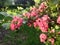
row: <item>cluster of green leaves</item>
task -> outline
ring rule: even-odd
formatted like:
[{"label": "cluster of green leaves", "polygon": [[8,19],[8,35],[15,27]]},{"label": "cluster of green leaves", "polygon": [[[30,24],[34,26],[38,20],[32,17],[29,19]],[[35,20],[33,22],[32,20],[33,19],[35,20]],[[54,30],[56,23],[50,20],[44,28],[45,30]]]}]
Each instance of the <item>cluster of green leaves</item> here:
[{"label": "cluster of green leaves", "polygon": [[45,44],[41,43],[39,39],[40,31],[36,31],[38,30],[34,29],[34,27],[30,28],[32,27],[29,27],[25,24],[21,26],[19,30],[14,31],[8,30],[8,34],[6,34],[3,40],[4,44],[7,45],[7,44],[14,45],[43,45]]},{"label": "cluster of green leaves", "polygon": [[9,28],[10,21],[12,20],[12,16],[9,15],[5,12],[0,12],[0,27],[7,28],[5,29]]}]

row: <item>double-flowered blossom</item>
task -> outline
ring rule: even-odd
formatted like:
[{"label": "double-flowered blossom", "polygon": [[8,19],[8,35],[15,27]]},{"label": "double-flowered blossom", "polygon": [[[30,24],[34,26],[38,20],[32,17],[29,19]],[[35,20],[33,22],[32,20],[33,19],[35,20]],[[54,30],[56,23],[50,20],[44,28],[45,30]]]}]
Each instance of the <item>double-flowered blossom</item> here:
[{"label": "double-flowered blossom", "polygon": [[43,15],[42,20],[46,22],[49,22],[50,21],[50,17],[46,14],[47,15]]},{"label": "double-flowered blossom", "polygon": [[48,23],[47,22],[42,20],[43,19],[38,18],[36,21],[37,24],[39,28],[42,32],[48,32]]},{"label": "double-flowered blossom", "polygon": [[23,23],[23,19],[16,16],[12,18],[14,19],[11,21],[10,28],[12,30],[18,29],[22,24]]},{"label": "double-flowered blossom", "polygon": [[47,39],[47,35],[43,33],[41,35],[40,33],[39,39],[40,37],[40,42],[46,43],[45,42]]},{"label": "double-flowered blossom", "polygon": [[39,27],[39,29],[43,32],[48,32],[48,22],[50,21],[50,17],[47,15],[45,15],[40,18],[36,19],[36,20],[33,24],[35,28],[38,27]]},{"label": "double-flowered blossom", "polygon": [[31,17],[38,17],[38,12],[34,11],[31,11]]}]

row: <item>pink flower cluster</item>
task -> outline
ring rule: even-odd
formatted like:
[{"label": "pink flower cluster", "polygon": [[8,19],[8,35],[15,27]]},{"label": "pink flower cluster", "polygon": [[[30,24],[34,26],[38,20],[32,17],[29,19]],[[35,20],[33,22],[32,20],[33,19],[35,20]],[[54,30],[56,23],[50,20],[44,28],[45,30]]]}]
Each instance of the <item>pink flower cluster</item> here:
[{"label": "pink flower cluster", "polygon": [[28,18],[28,19],[32,17],[38,18],[39,17],[39,13],[44,11],[47,7],[48,6],[44,3],[46,2],[41,3],[41,4],[37,9],[35,6],[31,8],[33,9],[30,9],[30,11],[26,13],[23,13],[23,16]]},{"label": "pink flower cluster", "polygon": [[42,18],[38,18],[33,24],[34,24],[34,27],[39,27],[39,29],[43,32],[48,32],[48,23],[47,23],[50,19],[48,15],[44,15]]},{"label": "pink flower cluster", "polygon": [[12,20],[10,25],[10,29],[13,30],[20,28],[21,24],[22,26],[23,20],[23,19],[16,16],[12,18],[14,19]]},{"label": "pink flower cluster", "polygon": [[31,11],[26,13],[23,13],[23,16],[28,18],[28,19],[32,17],[36,17],[37,19],[38,15],[38,13],[35,9]]},{"label": "pink flower cluster", "polygon": [[39,30],[40,28],[42,32],[47,32],[48,30],[48,23],[47,23],[44,21],[40,19],[37,19],[36,21],[39,27]]},{"label": "pink flower cluster", "polygon": [[40,42],[45,43],[47,39],[48,39],[48,41],[51,42],[51,45],[54,45],[55,39],[54,38],[50,38],[49,40],[48,37],[46,34],[42,33],[41,35],[40,33],[39,39],[40,37]]},{"label": "pink flower cluster", "polygon": [[[53,37],[49,38],[48,33],[50,34],[54,34],[55,33],[55,29],[50,29],[49,31],[48,27],[49,29],[49,22],[51,22],[51,20],[49,16],[48,15],[48,14],[43,15],[43,13],[41,17],[40,13],[41,13],[47,8],[47,4],[46,6],[45,2],[42,2],[38,8],[34,7],[36,6],[32,7],[32,9],[30,9],[30,11],[26,13],[23,13],[23,16],[27,18],[28,18],[27,23],[27,24],[30,28],[32,25],[36,28],[36,27],[40,28],[38,29],[41,30],[42,34],[41,33],[39,37],[41,42],[45,43],[46,39],[47,40],[52,43],[50,44],[53,45],[54,45],[55,40],[54,37],[52,38]],[[23,22],[23,19],[16,16],[12,18],[14,19],[12,20],[10,25],[10,29],[13,30],[19,29]],[[58,24],[60,24],[60,16],[58,16],[57,21]],[[60,32],[57,33],[60,34]],[[54,21],[53,20],[53,22],[54,22]]]},{"label": "pink flower cluster", "polygon": [[47,6],[45,2],[42,2],[39,7],[39,11],[42,12],[47,8]]},{"label": "pink flower cluster", "polygon": [[[51,41],[51,45],[54,45],[55,39],[53,38],[49,39],[48,36],[49,35],[44,34],[44,31],[46,33],[47,32],[48,34],[48,24],[50,21],[50,17],[47,15],[43,15],[43,17],[37,19],[35,23],[34,21],[34,27],[39,27],[39,29],[43,32],[42,35],[41,33],[39,37],[41,42],[45,43],[47,39],[50,43]],[[55,33],[55,30],[53,29],[49,32],[51,33]]]}]

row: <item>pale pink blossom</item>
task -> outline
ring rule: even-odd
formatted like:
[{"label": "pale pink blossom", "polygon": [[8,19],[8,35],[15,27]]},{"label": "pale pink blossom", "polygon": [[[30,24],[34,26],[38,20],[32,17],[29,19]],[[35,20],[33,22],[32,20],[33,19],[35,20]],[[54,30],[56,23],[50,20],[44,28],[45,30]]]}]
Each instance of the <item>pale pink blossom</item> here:
[{"label": "pale pink blossom", "polygon": [[41,33],[39,37],[41,42],[45,43],[45,42],[47,39],[47,35],[43,33],[42,34]]},{"label": "pale pink blossom", "polygon": [[53,29],[49,32],[51,33],[55,33],[55,30]]},{"label": "pale pink blossom", "polygon": [[60,24],[60,16],[58,16],[57,21],[58,24]]},{"label": "pale pink blossom", "polygon": [[43,15],[42,20],[48,22],[50,21],[50,17],[47,15]]},{"label": "pale pink blossom", "polygon": [[46,6],[45,2],[42,2],[39,7],[39,11],[42,12],[46,9],[44,8],[47,8],[47,4]]},{"label": "pale pink blossom", "polygon": [[28,11],[27,13],[23,13],[23,16],[29,18],[31,17],[31,15]]},{"label": "pale pink blossom", "polygon": [[51,41],[51,45],[54,45],[54,40],[55,42],[54,38],[50,38],[49,41],[50,43]]}]

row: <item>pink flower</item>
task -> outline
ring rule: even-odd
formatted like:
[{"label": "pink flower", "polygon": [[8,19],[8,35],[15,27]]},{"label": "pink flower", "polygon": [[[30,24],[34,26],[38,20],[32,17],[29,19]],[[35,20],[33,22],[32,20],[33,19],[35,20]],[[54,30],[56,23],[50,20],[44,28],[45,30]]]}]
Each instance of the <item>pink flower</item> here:
[{"label": "pink flower", "polygon": [[23,21],[23,19],[16,16],[12,18],[14,19],[11,21],[11,25],[10,26],[11,30],[14,30],[18,28],[22,25]]},{"label": "pink flower", "polygon": [[60,15],[57,19],[57,23],[60,24]]},{"label": "pink flower", "polygon": [[49,32],[51,33],[55,33],[55,30],[53,29]]},{"label": "pink flower", "polygon": [[54,45],[54,40],[55,42],[54,38],[52,38],[48,40],[50,41],[52,45]]},{"label": "pink flower", "polygon": [[32,11],[31,13],[31,17],[35,17],[39,15],[38,14],[36,11]]},{"label": "pink flower", "polygon": [[42,2],[39,7],[39,11],[42,12],[43,12],[46,7],[47,9],[47,4],[46,6],[45,2]]},{"label": "pink flower", "polygon": [[38,24],[39,28],[42,32],[48,32],[48,23],[39,18],[39,19],[36,20],[37,24]]},{"label": "pink flower", "polygon": [[49,22],[50,21],[50,17],[48,15],[44,15],[42,18],[43,21]]},{"label": "pink flower", "polygon": [[22,25],[23,21],[23,19],[21,18],[18,19],[17,28],[18,28]]},{"label": "pink flower", "polygon": [[40,37],[40,41],[44,43],[45,43],[45,42],[47,39],[47,35],[42,33],[39,37]]},{"label": "pink flower", "polygon": [[24,16],[28,18],[30,18],[31,15],[28,11],[27,13],[23,13],[23,17]]}]

